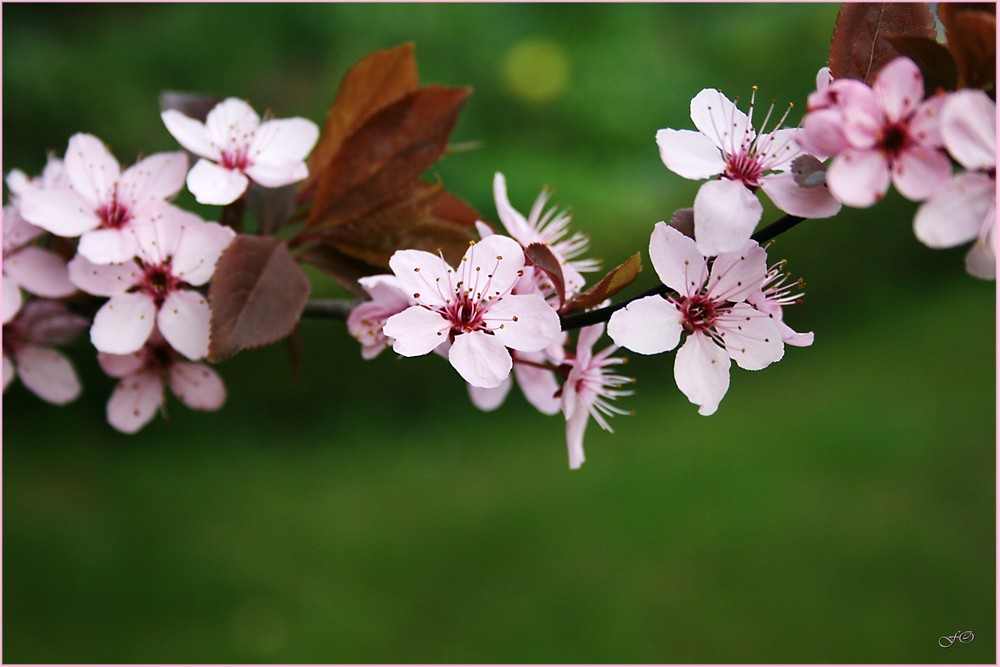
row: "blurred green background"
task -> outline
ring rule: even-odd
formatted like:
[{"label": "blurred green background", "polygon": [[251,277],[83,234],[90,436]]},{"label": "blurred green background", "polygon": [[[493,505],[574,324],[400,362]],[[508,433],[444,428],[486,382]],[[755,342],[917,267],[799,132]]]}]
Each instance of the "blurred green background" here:
[{"label": "blurred green background", "polygon": [[[302,325],[303,373],[294,380],[283,344],[243,353],[220,366],[230,397],[220,414],[194,413],[171,398],[168,416],[130,438],[106,426],[103,408],[112,388],[83,339],[71,352],[86,386],[82,398],[68,408],[49,407],[17,384],[3,396],[3,661],[10,662],[995,662],[995,286],[964,275],[962,249],[931,252],[913,238],[914,205],[893,194],[880,206],[802,225],[779,239],[770,253],[808,281],[806,303],[786,315],[795,328],[817,332],[813,348],[787,350],[784,360],[759,374],[734,369],[731,388],[715,417],[702,418],[673,385],[671,356],[631,359],[639,393],[618,403],[637,415],[615,418],[613,436],[590,424],[583,469],[567,470],[562,419],[542,417],[514,394],[497,414],[475,411],[454,371],[437,358],[363,360],[341,321],[308,321]],[[526,212],[542,185],[552,186],[607,267],[646,247],[653,224],[692,202],[698,185],[664,169],[652,137],[659,127],[690,128],[689,101],[704,86],[746,98],[755,83],[761,100],[795,101],[794,124],[826,56],[836,5],[388,4],[3,5],[3,168],[39,173],[48,150],[61,154],[72,132],[93,132],[123,161],[176,146],[158,118],[157,96],[165,88],[240,96],[260,109],[321,120],[347,67],[374,50],[414,41],[423,82],[475,87],[451,140],[481,143],[477,150],[450,155],[433,169],[448,187],[493,220],[491,175],[504,171],[515,206]],[[941,649],[939,636],[973,630],[975,641]],[[316,275],[316,294],[339,295],[330,282]],[[629,294],[654,284],[649,265]]]}]

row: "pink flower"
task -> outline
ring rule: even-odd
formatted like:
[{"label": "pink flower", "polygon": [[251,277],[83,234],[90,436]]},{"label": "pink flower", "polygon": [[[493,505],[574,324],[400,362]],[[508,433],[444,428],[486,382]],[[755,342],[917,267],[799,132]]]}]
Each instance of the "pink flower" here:
[{"label": "pink flower", "polygon": [[567,360],[570,370],[562,391],[562,409],[566,418],[566,430],[570,469],[578,469],[584,462],[583,436],[590,416],[606,431],[613,432],[604,415],[631,414],[614,406],[608,401],[619,397],[631,395],[631,391],[622,390],[621,386],[634,380],[609,371],[609,367],[623,363],[626,359],[610,357],[619,348],[614,344],[595,355],[591,350],[604,331],[604,324],[597,324],[580,329],[575,357]]},{"label": "pink flower", "polygon": [[848,206],[869,207],[884,196],[891,181],[903,196],[912,200],[922,200],[929,197],[948,180],[951,169],[948,159],[938,148],[942,145],[937,119],[944,96],[939,96],[923,101],[923,79],[917,66],[908,58],[897,58],[886,65],[876,76],[872,88],[853,80],[837,79],[810,97],[810,111],[804,119],[803,145],[819,148],[835,156],[827,173],[827,183],[834,196]]},{"label": "pink flower", "polygon": [[154,154],[122,172],[118,162],[98,139],[88,134],[76,134],[70,139],[64,163],[70,188],[26,187],[20,195],[21,213],[27,221],[59,236],[80,238],[78,252],[94,263],[105,264],[130,260],[136,253],[135,238],[130,230],[183,212],[164,201],[179,193],[187,170],[187,159],[183,152]]},{"label": "pink flower", "polygon": [[89,324],[88,320],[71,312],[63,303],[55,301],[35,300],[26,304],[16,319],[3,325],[3,386],[4,392],[15,377],[19,377],[24,385],[40,398],[50,403],[62,405],[74,400],[80,395],[81,387],[71,362],[52,346],[67,344]]},{"label": "pink flower", "polygon": [[662,129],[655,134],[661,158],[668,168],[683,177],[696,180],[720,176],[719,180],[711,180],[700,187],[694,203],[695,237],[700,251],[705,257],[734,250],[747,240],[760,220],[763,208],[755,193],[760,188],[782,210],[793,215],[809,218],[829,217],[839,212],[840,204],[832,198],[825,186],[804,187],[797,184],[790,170],[793,159],[805,153],[795,140],[802,130],[781,127],[788,112],[781,117],[770,132],[763,132],[771,116],[773,106],[763,121],[759,136],[752,128],[755,88],[747,116],[717,89],[704,89],[691,101],[691,117],[698,131]]},{"label": "pink flower", "polygon": [[972,276],[995,281],[996,269],[995,228],[996,198],[996,104],[983,91],[963,90],[948,96],[941,112],[941,132],[944,144],[950,154],[966,171],[957,174],[919,209],[914,221],[915,232],[918,239],[931,248],[951,247],[971,241],[975,242],[966,257],[966,269]]},{"label": "pink flower", "polygon": [[675,358],[674,375],[679,388],[691,402],[699,405],[699,413],[706,416],[714,413],[728,389],[730,359],[746,370],[759,370],[780,359],[784,351],[782,336],[773,315],[756,310],[747,300],[761,290],[767,275],[765,251],[754,241],[748,241],[736,251],[720,253],[709,267],[694,241],[661,221],[655,226],[650,243],[650,257],[658,276],[664,285],[677,292],[677,296],[651,296],[636,300],[612,314],[608,326],[608,334],[619,345],[640,354],[656,354],[676,348],[682,332],[688,336]]},{"label": "pink flower", "polygon": [[393,348],[397,353],[408,357],[424,355],[443,345],[449,345],[448,358],[452,365],[466,381],[475,386],[488,388],[498,386],[510,373],[512,361],[508,348],[528,352],[544,349],[560,336],[559,316],[540,296],[533,294],[517,295],[510,293],[523,273],[524,257],[520,245],[509,237],[494,235],[472,244],[456,270],[449,266],[442,257],[424,251],[398,250],[390,259],[390,267],[404,290],[417,304],[389,318],[384,328],[384,335],[394,339]]},{"label": "pink flower", "polygon": [[359,278],[358,282],[369,295],[372,300],[362,302],[352,310],[347,320],[348,331],[362,344],[362,357],[367,360],[374,358],[391,343],[382,331],[388,318],[405,310],[411,306],[411,301],[401,288],[398,279],[392,275],[377,275]]},{"label": "pink flower", "polygon": [[216,372],[206,365],[183,361],[156,331],[139,351],[124,355],[101,353],[97,357],[103,370],[111,377],[120,378],[107,404],[107,419],[113,427],[125,433],[135,433],[147,424],[162,407],[165,399],[164,384],[168,384],[175,396],[191,409],[210,411],[220,409],[226,398],[225,386]]},{"label": "pink flower", "polygon": [[[495,176],[493,186],[496,205],[500,220],[508,234],[525,248],[532,243],[541,243],[548,247],[561,265],[567,295],[577,294],[586,282],[580,273],[596,271],[599,267],[597,261],[575,259],[587,251],[589,240],[581,233],[575,233],[566,238],[571,216],[554,208],[544,211],[551,193],[544,189],[538,196],[527,219],[512,206],[509,200],[504,175],[498,172]],[[543,272],[535,272],[535,278],[545,287],[548,282]],[[479,229],[483,236],[488,235],[488,230]]]},{"label": "pink flower", "polygon": [[256,112],[244,101],[229,97],[209,112],[204,123],[188,117],[176,110],[163,111],[161,116],[168,130],[183,147],[204,159],[199,160],[188,174],[187,186],[201,204],[226,205],[238,199],[247,189],[250,179],[268,188],[284,186],[304,179],[308,174],[305,158],[318,140],[320,130],[312,121],[300,118],[261,121]]},{"label": "pink flower", "polygon": [[74,284],[69,280],[66,261],[56,253],[29,244],[45,232],[24,220],[14,204],[3,208],[3,246],[2,317],[4,324],[10,322],[19,310],[22,300],[20,289],[39,296],[53,298],[65,297],[77,290]]},{"label": "pink flower", "polygon": [[193,361],[205,357],[208,349],[210,310],[204,296],[191,288],[206,284],[212,276],[217,259],[235,235],[231,228],[205,222],[190,213],[184,218],[169,218],[133,231],[138,256],[135,260],[113,265],[98,265],[79,255],[69,263],[70,278],[79,288],[91,294],[110,297],[97,313],[90,333],[93,344],[99,351],[112,354],[128,354],[141,349],[157,325],[169,344]]}]

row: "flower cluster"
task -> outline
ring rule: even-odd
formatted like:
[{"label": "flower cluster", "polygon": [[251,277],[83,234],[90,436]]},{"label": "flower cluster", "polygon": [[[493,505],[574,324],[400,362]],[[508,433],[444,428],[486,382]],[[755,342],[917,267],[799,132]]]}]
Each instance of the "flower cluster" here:
[{"label": "flower cluster", "polygon": [[[204,289],[212,277],[217,260],[236,235],[232,228],[204,220],[172,203],[186,183],[202,203],[228,204],[243,195],[250,178],[268,187],[283,185],[306,178],[305,158],[319,135],[315,125],[303,119],[261,121],[245,102],[229,98],[209,112],[204,124],[174,111],[163,112],[164,123],[186,149],[221,162],[219,169],[202,160],[191,171],[185,151],[154,154],[124,168],[99,138],[82,132],[71,137],[63,159],[51,157],[42,175],[34,179],[15,169],[6,178],[12,196],[4,211],[3,312],[4,390],[16,376],[33,392],[46,401],[61,405],[78,397],[81,387],[71,363],[54,347],[68,343],[87,327],[103,370],[120,381],[108,404],[108,421],[118,430],[131,433],[143,428],[163,405],[163,382],[168,383],[180,400],[193,409],[215,410],[224,402],[225,390],[219,375],[199,361],[208,355],[211,312]],[[39,298],[24,303],[22,291]],[[77,296],[72,303],[54,300]]]},{"label": "flower cluster", "polygon": [[[434,352],[445,357],[467,383],[473,403],[484,411],[499,408],[510,391],[513,375],[528,401],[545,415],[563,413],[567,422],[567,442],[571,469],[583,464],[583,435],[589,415],[604,429],[611,430],[603,415],[623,412],[606,401],[627,394],[618,388],[630,379],[608,373],[606,368],[623,361],[609,356],[617,349],[613,345],[595,356],[591,350],[604,327],[592,327],[580,333],[575,352],[567,351],[568,336],[561,329],[557,309],[563,301],[579,293],[585,284],[581,273],[597,269],[596,261],[575,259],[587,250],[587,238],[578,233],[567,237],[570,217],[554,209],[544,210],[550,194],[542,191],[527,219],[510,204],[503,174],[494,177],[494,193],[499,219],[510,236],[497,234],[485,222],[476,223],[482,240],[472,243],[455,268],[449,265],[442,256],[416,250],[398,250],[389,261],[393,274],[362,278],[359,282],[372,299],[359,304],[348,317],[348,329],[362,344],[362,355],[370,360],[390,345],[400,356],[419,356]],[[560,296],[552,277],[526,259],[525,250],[532,244],[543,244],[558,261],[564,293]]]},{"label": "flower cluster", "polygon": [[[996,115],[995,102],[980,90],[963,90],[951,93],[940,92],[924,100],[924,78],[914,61],[899,56],[879,71],[871,86],[853,79],[832,79],[828,70],[821,70],[817,78],[817,91],[811,94],[799,142],[804,148],[833,157],[825,178],[835,198],[852,207],[869,207],[883,198],[892,184],[907,199],[923,202],[913,222],[918,239],[932,248],[950,247],[974,241],[966,262],[969,273],[982,279],[995,279],[995,225]],[[953,161],[965,170],[953,175]]]}]

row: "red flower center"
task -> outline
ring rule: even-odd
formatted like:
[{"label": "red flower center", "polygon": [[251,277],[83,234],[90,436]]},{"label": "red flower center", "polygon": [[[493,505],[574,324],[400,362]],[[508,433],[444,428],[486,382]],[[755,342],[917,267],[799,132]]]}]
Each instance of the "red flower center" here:
[{"label": "red flower center", "polygon": [[699,294],[691,297],[686,297],[679,300],[678,305],[682,315],[682,325],[685,332],[689,335],[698,331],[705,332],[711,328],[717,316],[716,306],[714,302],[704,295]]}]

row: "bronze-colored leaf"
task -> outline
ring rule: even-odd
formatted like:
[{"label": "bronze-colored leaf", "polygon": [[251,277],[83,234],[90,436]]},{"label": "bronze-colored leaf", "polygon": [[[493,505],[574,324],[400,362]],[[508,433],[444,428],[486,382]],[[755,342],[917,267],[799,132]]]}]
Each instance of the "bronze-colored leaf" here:
[{"label": "bronze-colored leaf", "polygon": [[843,3],[838,14],[831,43],[829,65],[834,78],[852,78],[862,80],[870,84],[879,70],[891,60],[901,54],[886,37],[890,35],[934,39],[936,35],[934,14],[927,3],[900,3]]},{"label": "bronze-colored leaf", "polygon": [[398,249],[416,249],[435,253],[441,251],[446,260],[454,264],[461,258],[472,238],[468,226],[457,225],[452,221],[435,217],[436,202],[444,192],[440,185],[431,186],[417,183],[410,187],[409,195],[405,199],[367,214],[362,217],[324,231],[324,241],[349,256],[388,271],[388,261],[392,254]]},{"label": "bronze-colored leaf", "polygon": [[900,54],[909,57],[920,69],[924,81],[925,97],[929,97],[940,90],[955,90],[957,83],[957,72],[955,63],[951,53],[945,46],[935,40],[921,37],[887,35],[887,39]]},{"label": "bronze-colored leaf", "polygon": [[275,238],[269,237],[238,235],[219,258],[209,290],[209,298],[212,310],[211,331],[208,360],[216,363],[232,356],[241,350],[270,344],[289,335],[297,325],[310,294],[310,281],[295,261],[284,244]]},{"label": "bronze-colored leaf", "polygon": [[320,244],[312,247],[296,255],[299,261],[313,265],[329,276],[341,286],[355,295],[361,297],[368,298],[367,294],[357,281],[362,277],[387,272],[385,268],[372,265],[344,254],[332,246]]},{"label": "bronze-colored leaf", "polygon": [[324,178],[325,172],[333,158],[339,151],[344,140],[373,114],[418,89],[418,75],[413,44],[408,43],[391,49],[376,51],[354,65],[343,78],[334,101],[328,109],[320,139],[309,160],[309,176],[303,185],[300,196],[302,201],[315,193],[317,183]]},{"label": "bronze-colored leaf", "polygon": [[451,132],[470,89],[427,86],[409,94],[371,116],[341,144],[341,148],[322,175],[309,217],[309,228],[339,225],[358,218],[406,194],[418,177],[442,155]]},{"label": "bronze-colored leaf", "polygon": [[937,3],[938,14],[944,26],[947,46],[954,58],[958,72],[957,87],[976,88],[983,88],[995,85],[996,75],[996,8],[994,3]]},{"label": "bronze-colored leaf", "polygon": [[560,314],[564,315],[577,311],[596,307],[604,301],[628,286],[637,278],[642,269],[641,260],[641,253],[637,252],[624,262],[607,273],[602,280],[585,291],[572,299],[560,310]]},{"label": "bronze-colored leaf", "polygon": [[525,249],[525,258],[537,268],[544,272],[555,289],[559,299],[560,307],[566,303],[565,285],[562,267],[558,259],[547,245],[535,242],[528,245]]}]

